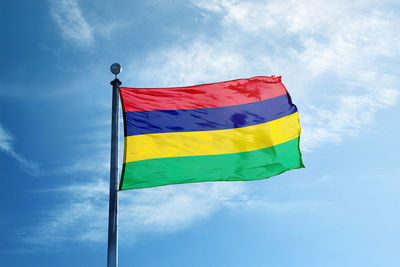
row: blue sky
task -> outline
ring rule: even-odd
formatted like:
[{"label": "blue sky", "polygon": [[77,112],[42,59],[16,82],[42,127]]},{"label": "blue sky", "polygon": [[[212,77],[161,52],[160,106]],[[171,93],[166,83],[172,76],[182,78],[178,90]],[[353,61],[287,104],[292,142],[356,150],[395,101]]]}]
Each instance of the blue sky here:
[{"label": "blue sky", "polygon": [[202,183],[120,192],[120,222],[119,263],[125,266],[400,266],[399,243],[400,168],[398,162],[399,134],[400,6],[398,1],[341,0],[325,1],[237,1],[233,0],[151,1],[85,1],[81,0],[29,1],[14,0],[0,2],[0,63],[0,222],[0,266],[106,266],[111,101],[110,65],[117,61],[124,67],[120,77],[124,86],[141,87],[180,86],[265,75],[281,75],[299,110],[302,129],[301,145],[306,168],[285,173],[267,180],[250,182]]}]

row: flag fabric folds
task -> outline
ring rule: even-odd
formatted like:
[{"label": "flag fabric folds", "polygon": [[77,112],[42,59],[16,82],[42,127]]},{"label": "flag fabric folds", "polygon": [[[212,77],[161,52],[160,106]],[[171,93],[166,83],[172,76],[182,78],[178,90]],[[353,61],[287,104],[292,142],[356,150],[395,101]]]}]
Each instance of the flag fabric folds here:
[{"label": "flag fabric folds", "polygon": [[253,78],[185,87],[157,88],[120,88],[124,119],[125,145],[123,167],[120,185],[120,190],[143,188],[172,184],[212,181],[235,181],[264,179],[292,169],[304,167],[299,148],[300,127],[297,109],[279,77],[258,76]]}]

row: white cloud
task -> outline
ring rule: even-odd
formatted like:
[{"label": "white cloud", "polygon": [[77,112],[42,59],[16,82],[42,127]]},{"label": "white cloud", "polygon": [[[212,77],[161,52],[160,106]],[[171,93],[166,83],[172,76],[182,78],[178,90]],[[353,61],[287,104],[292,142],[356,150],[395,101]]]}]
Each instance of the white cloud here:
[{"label": "white cloud", "polygon": [[248,1],[226,0],[215,0],[211,1],[205,0],[193,0],[192,2],[200,8],[219,14],[222,18],[221,22],[226,26],[237,28],[237,26],[247,31],[252,32],[271,30],[275,33],[308,32],[308,33],[323,29],[323,23],[335,23],[332,19],[332,15],[336,16],[342,14],[343,8],[339,1],[331,1],[327,3],[324,1],[315,1],[311,0],[301,1],[290,0],[285,2],[275,0],[271,1]]},{"label": "white cloud", "polygon": [[[185,47],[174,47],[157,52],[149,56],[147,60],[147,64],[150,68],[143,71],[140,76],[144,80],[152,80],[155,76],[157,78],[155,86],[187,85],[193,83],[204,81],[217,80],[222,76],[226,77],[236,73],[243,68],[245,63],[243,57],[237,53],[233,53],[225,44],[201,41],[196,41]],[[127,76],[127,83],[134,78]],[[128,67],[128,69],[136,69],[136,67]]]},{"label": "white cloud", "polygon": [[330,142],[339,142],[343,140],[343,137],[356,135],[362,130],[366,128],[374,122],[374,115],[379,110],[394,105],[399,97],[399,91],[391,89],[382,89],[359,95],[340,95],[336,101],[336,107],[333,111],[325,109],[321,109],[310,106],[308,110],[302,114],[302,122],[303,126],[302,135],[303,136],[301,145],[303,150],[308,151],[325,143]]},{"label": "white cloud", "polygon": [[67,202],[59,205],[52,211],[47,213],[45,220],[34,228],[29,236],[25,237],[26,242],[36,245],[42,245],[53,246],[60,245],[66,241],[99,241],[104,239],[106,231],[107,214],[108,186],[106,182],[102,180],[97,180],[96,182],[79,185],[73,185],[66,187],[53,190],[48,190],[44,193],[48,193],[66,194],[67,198]]},{"label": "white cloud", "polygon": [[[200,219],[206,218],[216,211],[229,204],[231,200],[241,194],[243,190],[243,184],[239,182],[233,183],[224,183],[204,183],[185,185],[178,185],[120,192],[119,218],[120,240],[133,241],[138,233],[149,231],[172,232],[186,228]],[[100,179],[92,183],[74,185],[54,190],[47,190],[46,193],[64,194],[69,201],[65,204],[60,205],[48,213],[42,224],[35,227],[25,241],[34,245],[54,246],[66,241],[103,241],[107,239],[108,206],[108,182]]]},{"label": "white cloud", "polygon": [[13,139],[11,136],[1,124],[0,125],[0,149],[2,149],[4,151],[12,151],[12,147],[11,143]]},{"label": "white cloud", "polygon": [[13,144],[14,138],[0,123],[0,151],[2,151],[7,154],[11,157],[15,159],[22,167],[25,171],[34,176],[38,175],[39,173],[39,168],[37,164],[33,162],[28,160],[24,157],[16,152],[15,151],[13,147]]},{"label": "white cloud", "polygon": [[377,70],[375,64],[383,57],[393,58],[394,57],[399,57],[400,49],[400,38],[393,34],[400,30],[400,23],[399,18],[395,18],[387,17],[383,14],[377,12],[372,14],[366,15],[361,14],[354,18],[344,18],[333,27],[326,26],[326,32],[324,41],[317,40],[315,36],[307,37],[303,37],[303,42],[304,50],[298,51],[297,55],[301,63],[314,75],[321,75],[328,71],[334,71],[342,78],[348,79],[360,71],[366,71]]},{"label": "white cloud", "polygon": [[[86,159],[81,159],[75,162],[73,162],[69,165],[67,165],[57,169],[58,174],[59,173],[67,174],[82,173],[82,172],[89,173],[106,173],[109,169],[109,164],[105,158],[107,157],[94,157],[96,158]],[[108,150],[104,150],[106,151],[103,151],[103,155],[107,154]]]},{"label": "white cloud", "polygon": [[89,24],[86,19],[83,15],[80,7],[77,0],[53,0],[51,3],[51,7],[50,11],[53,18],[62,31],[64,38],[72,41],[79,46],[84,47],[89,47],[93,45],[94,39],[92,27]]}]

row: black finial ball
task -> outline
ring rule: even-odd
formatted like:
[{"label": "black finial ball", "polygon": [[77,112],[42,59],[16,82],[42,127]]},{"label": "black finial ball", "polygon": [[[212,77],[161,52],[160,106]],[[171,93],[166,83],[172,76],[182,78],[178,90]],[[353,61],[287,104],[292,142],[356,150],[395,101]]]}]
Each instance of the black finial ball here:
[{"label": "black finial ball", "polygon": [[110,68],[111,72],[115,75],[118,75],[122,70],[122,68],[120,64],[116,63],[112,64]]}]

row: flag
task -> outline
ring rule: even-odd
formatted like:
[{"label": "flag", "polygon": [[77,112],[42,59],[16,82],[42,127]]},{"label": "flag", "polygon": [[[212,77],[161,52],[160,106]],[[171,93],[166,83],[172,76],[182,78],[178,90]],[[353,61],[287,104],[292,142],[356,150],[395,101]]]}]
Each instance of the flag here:
[{"label": "flag", "polygon": [[120,190],[142,188],[173,184],[213,181],[236,181],[264,179],[292,169],[304,167],[299,147],[300,127],[297,109],[281,80],[281,77],[258,76],[253,78],[184,87],[158,88],[133,88],[121,87],[120,92],[123,110],[125,139],[124,157]]}]

